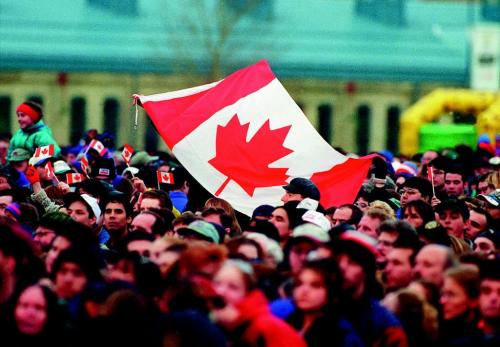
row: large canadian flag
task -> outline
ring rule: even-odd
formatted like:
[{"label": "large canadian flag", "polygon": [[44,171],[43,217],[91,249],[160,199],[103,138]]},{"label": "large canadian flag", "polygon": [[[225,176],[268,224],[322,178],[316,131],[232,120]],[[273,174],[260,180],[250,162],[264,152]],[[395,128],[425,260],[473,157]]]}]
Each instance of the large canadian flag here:
[{"label": "large canadian flag", "polygon": [[322,206],[328,207],[345,203],[352,203],[371,165],[371,157],[357,159],[347,158],[332,148],[317,132],[274,75],[266,61],[261,62],[238,71],[218,82],[183,90],[146,96],[140,95],[135,96],[148,114],[167,145],[191,174],[211,193],[230,202],[236,209],[248,215],[260,204],[281,205],[280,198],[285,192],[282,186],[295,177],[310,178],[320,189]]}]

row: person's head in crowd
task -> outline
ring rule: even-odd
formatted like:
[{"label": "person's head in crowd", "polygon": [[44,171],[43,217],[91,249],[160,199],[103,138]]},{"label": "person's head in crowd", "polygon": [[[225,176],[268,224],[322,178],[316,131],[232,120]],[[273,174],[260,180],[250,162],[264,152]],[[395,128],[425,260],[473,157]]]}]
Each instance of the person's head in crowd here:
[{"label": "person's head in crowd", "polygon": [[11,135],[6,133],[1,133],[0,136],[0,166],[5,165],[7,161],[7,156],[10,144],[10,141]]},{"label": "person's head in crowd", "polygon": [[475,266],[467,265],[460,265],[456,267],[448,270],[444,273],[444,280],[440,302],[442,306],[443,320],[450,321],[461,319],[472,324],[476,316],[476,311],[478,306],[479,290],[479,271]]},{"label": "person's head in crowd", "polygon": [[101,209],[98,203],[97,199],[87,194],[71,193],[67,193],[64,197],[65,206],[68,214],[72,219],[76,221],[86,225],[92,228],[98,223],[101,215]]},{"label": "person's head in crowd", "polygon": [[82,293],[86,286],[89,282],[102,280],[99,263],[98,263],[94,253],[90,252],[86,249],[79,246],[73,246],[62,251],[55,260],[51,272],[51,277],[54,284],[54,290],[59,299],[69,300]]},{"label": "person's head in crowd", "polygon": [[11,189],[7,189],[0,192],[0,216],[5,216],[5,208],[9,205],[14,202],[14,195]]},{"label": "person's head in crowd", "polygon": [[456,165],[453,165],[448,167],[445,173],[445,178],[444,189],[446,193],[449,197],[459,197],[465,194],[466,181],[466,177],[464,172],[462,168]]},{"label": "person's head in crowd", "polygon": [[494,171],[489,173],[481,175],[478,180],[478,184],[477,189],[478,194],[487,195],[493,192],[497,189],[500,188],[500,171]]},{"label": "person's head in crowd", "polygon": [[172,271],[172,274],[176,274],[177,279],[193,277],[198,275],[210,279],[217,273],[227,258],[227,248],[218,244],[193,240],[187,243],[187,247],[181,254],[175,265],[177,271]]},{"label": "person's head in crowd", "polygon": [[18,106],[16,110],[17,118],[19,125],[22,130],[26,130],[27,129],[38,122],[43,118],[43,111],[41,105],[34,101],[26,101]]},{"label": "person's head in crowd", "polygon": [[67,228],[72,224],[68,221],[72,219],[67,214],[60,212],[51,212],[42,216],[33,236],[33,240],[40,246],[43,252],[48,252],[51,246],[53,241],[58,233],[62,230]]},{"label": "person's head in crowd", "polygon": [[204,208],[218,208],[222,209],[230,216],[231,220],[231,236],[235,236],[240,235],[242,231],[239,223],[236,216],[236,212],[231,204],[225,200],[220,198],[214,197],[210,197],[205,203]]},{"label": "person's head in crowd", "polygon": [[429,203],[432,195],[432,186],[430,182],[426,179],[421,177],[412,177],[407,179],[403,185],[401,192],[401,199],[400,197],[401,206],[404,208],[408,202],[416,200],[422,200]]},{"label": "person's head in crowd", "polygon": [[25,172],[28,166],[28,162],[32,155],[29,151],[23,148],[17,148],[12,151],[12,152],[10,156],[8,159],[12,167],[18,172]]},{"label": "person's head in crowd", "polygon": [[396,246],[386,254],[386,266],[384,267],[382,275],[384,284],[386,291],[390,292],[396,290],[407,287],[411,283],[413,276],[413,268],[415,264],[415,257],[418,251],[417,249],[407,246],[400,246],[396,244]]},{"label": "person's head in crowd", "polygon": [[404,221],[387,220],[379,224],[377,241],[378,241],[377,247],[379,252],[379,262],[385,263],[387,254],[394,248],[394,243],[399,239],[404,239],[404,242],[413,242],[418,243],[419,241],[418,236],[415,229],[408,223]]},{"label": "person's head in crowd", "polygon": [[63,250],[67,249],[73,246],[78,246],[87,249],[94,249],[97,245],[97,240],[95,235],[89,227],[83,224],[73,220],[66,221],[66,227],[58,230],[52,242],[45,258],[45,266],[47,273],[51,273],[55,260]]},{"label": "person's head in crowd", "polygon": [[206,222],[215,223],[223,227],[225,231],[224,235],[230,235],[234,233],[231,230],[232,222],[232,218],[222,208],[206,207],[200,212],[202,217]]},{"label": "person's head in crowd", "polygon": [[122,253],[116,262],[110,266],[106,276],[106,280],[111,282],[120,281],[131,285],[140,294],[151,298],[155,298],[160,294],[162,277],[159,268],[153,263],[136,252],[129,252],[127,253]]},{"label": "person's head in crowd", "polygon": [[259,263],[263,261],[265,256],[264,251],[260,244],[256,241],[252,239],[248,238],[244,236],[240,236],[230,240],[225,244],[229,252],[229,258],[242,258],[247,261],[253,263]]},{"label": "person's head in crowd", "polygon": [[307,211],[303,209],[297,209],[298,201],[290,201],[281,206],[276,207],[272,213],[270,221],[278,230],[280,237],[280,242],[283,243],[289,238],[291,234],[293,229],[297,226],[305,222],[300,218]]},{"label": "person's head in crowd", "polygon": [[147,166],[151,164],[159,159],[159,156],[152,156],[147,153],[149,152],[143,151],[137,151],[132,157],[130,164],[131,166],[140,168],[144,166]]},{"label": "person's head in crowd", "polygon": [[447,169],[452,163],[450,159],[444,156],[440,156],[430,161],[428,165],[428,171],[430,166],[432,167],[433,179],[434,185],[436,190],[440,191],[444,189],[445,173]]},{"label": "person's head in crowd", "polygon": [[294,228],[293,231],[284,248],[285,260],[292,274],[296,274],[302,267],[312,252],[318,249],[321,245],[330,241],[330,238],[327,231],[316,225],[309,223],[304,223]]},{"label": "person's head in crowd", "polygon": [[30,165],[33,165],[35,168],[39,177],[41,183],[43,187],[52,184],[52,179],[51,175],[47,169],[46,168],[46,167],[49,162],[53,164],[55,160],[53,157],[43,158],[36,159],[32,157],[29,162]]},{"label": "person's head in crowd", "polygon": [[193,213],[188,211],[189,212],[184,212],[183,214],[176,218],[172,221],[172,231],[173,229],[175,235],[175,232],[176,234],[178,229],[186,227],[190,224],[196,220],[202,220],[204,219],[200,217],[202,216],[198,216]]},{"label": "person's head in crowd", "polygon": [[256,232],[245,232],[243,237],[256,241],[260,245],[264,253],[263,263],[267,265],[274,269],[283,261],[284,257],[283,251],[279,243],[279,239],[273,239],[268,237],[264,234]]},{"label": "person's head in crowd", "polygon": [[77,192],[81,194],[87,194],[91,196],[100,201],[109,193],[109,186],[102,181],[92,178],[90,178],[76,184],[77,188]]},{"label": "person's head in crowd", "polygon": [[487,230],[492,223],[491,217],[488,212],[484,209],[480,207],[473,207],[469,209],[470,214],[469,221],[465,233],[465,237],[471,240],[475,239],[477,235]]},{"label": "person's head in crowd", "polygon": [[214,288],[218,295],[222,297],[225,303],[232,306],[236,306],[248,295],[254,290],[257,289],[257,278],[252,265],[242,260],[234,259],[230,259],[225,261],[220,269],[215,274],[213,280]]},{"label": "person's head in crowd", "polygon": [[170,174],[171,172],[174,178],[174,182],[171,186],[170,184],[169,190],[174,191],[179,191],[184,193],[187,194],[189,193],[190,185],[190,176],[188,172],[185,168],[181,166],[177,166],[170,169]]},{"label": "person's head in crowd", "polygon": [[129,233],[120,241],[120,246],[118,249],[122,254],[130,252],[135,252],[141,256],[146,258],[150,258],[150,249],[155,238],[152,234],[145,231],[140,230],[136,230]]},{"label": "person's head in crowd", "polygon": [[164,191],[156,189],[152,189],[147,191],[142,194],[142,198],[139,207],[141,211],[153,209],[160,209],[164,208],[172,210],[173,206],[170,198],[168,194]]},{"label": "person's head in crowd", "polygon": [[23,229],[20,225],[4,218],[0,216],[0,304],[3,304],[13,297],[16,291],[21,289],[26,285],[38,281],[44,273],[43,268],[43,263],[39,257],[40,253],[33,241],[30,234]]},{"label": "person's head in crowd", "polygon": [[91,164],[91,169],[90,176],[93,178],[104,181],[110,181],[114,179],[116,175],[116,170],[114,164],[113,158],[107,158],[97,157]]},{"label": "person's head in crowd", "polygon": [[130,203],[122,193],[113,193],[108,195],[102,206],[104,206],[103,221],[104,226],[109,233],[113,242],[119,241],[122,238],[128,233],[128,225],[131,221],[132,209]]},{"label": "person's head in crowd", "polygon": [[431,205],[423,200],[415,200],[407,203],[403,210],[403,219],[412,225],[414,228],[419,229],[423,228],[427,223],[435,220],[435,215]]},{"label": "person's head in crowd", "polygon": [[33,204],[24,202],[15,202],[8,205],[5,209],[5,217],[10,219],[20,224],[31,232],[37,228],[39,219],[39,214],[37,208]]},{"label": "person's head in crowd", "polygon": [[13,315],[16,334],[21,341],[31,341],[27,339],[21,337],[30,337],[41,343],[51,343],[62,340],[60,334],[64,327],[63,315],[63,311],[54,292],[46,286],[38,284],[32,284],[22,290],[15,303]]},{"label": "person's head in crowd", "polygon": [[481,254],[488,258],[494,258],[500,251],[500,232],[491,229],[487,229],[487,230],[478,234],[474,240],[474,252]]},{"label": "person's head in crowd", "polygon": [[292,294],[293,300],[299,312],[305,316],[317,317],[318,313],[327,314],[333,314],[337,311],[342,287],[342,281],[339,269],[336,263],[333,259],[322,259],[306,262],[300,271],[296,274]]},{"label": "person's head in crowd", "polygon": [[179,258],[182,253],[186,250],[188,246],[186,242],[182,240],[175,238],[167,238],[163,237],[155,240],[152,244],[150,248],[150,259],[158,266],[163,277],[165,278],[171,267]]},{"label": "person's head in crowd", "polygon": [[63,160],[56,160],[53,165],[54,173],[58,180],[62,182],[66,182],[66,174],[71,172],[73,171],[71,167]]},{"label": "person's head in crowd", "polygon": [[480,284],[479,305],[480,315],[484,323],[483,332],[487,335],[494,333],[498,334],[500,330],[500,259],[498,258],[493,260],[489,260],[482,264],[480,271]]},{"label": "person's head in crowd", "polygon": [[319,202],[320,198],[320,193],[318,189],[314,183],[310,180],[305,178],[298,177],[291,180],[287,185],[283,186],[285,192],[281,199],[282,203],[286,203],[290,201],[301,201],[306,198],[310,198]]},{"label": "person's head in crowd", "polygon": [[[356,199],[355,204],[364,214],[369,207],[370,202],[373,200],[371,194],[364,189],[362,188],[358,194],[357,198]],[[332,215],[333,217],[333,212]]]},{"label": "person's head in crowd", "polygon": [[265,205],[260,205],[253,210],[251,218],[253,220],[263,220],[267,221],[271,218],[274,207],[270,205],[264,204]]},{"label": "person's head in crowd", "polygon": [[267,220],[254,220],[254,223],[252,223],[246,228],[245,232],[251,232],[258,233],[262,234],[271,239],[277,241],[275,242],[280,242],[280,236],[278,230],[274,224]]},{"label": "person's head in crowd", "polygon": [[358,225],[357,231],[361,232],[375,239],[379,238],[378,237],[378,229],[380,224],[385,221],[393,219],[390,214],[388,214],[385,210],[377,208],[369,208],[359,222]]},{"label": "person's head in crowd", "polygon": [[132,220],[130,226],[130,232],[141,231],[149,233],[157,237],[162,237],[166,233],[168,228],[165,224],[165,219],[159,214],[155,212],[151,211],[143,211],[136,215]]},{"label": "person's head in crowd", "polygon": [[424,165],[428,165],[430,162],[438,157],[439,157],[439,153],[435,152],[437,151],[430,150],[429,151],[425,151],[422,155],[421,160],[421,164]]},{"label": "person's head in crowd", "polygon": [[219,243],[220,239],[220,236],[215,227],[211,223],[201,220],[195,220],[186,227],[180,228],[176,230],[177,235],[181,238],[187,240],[195,240],[202,241],[210,243]]},{"label": "person's head in crowd", "polygon": [[363,212],[360,208],[353,204],[345,204],[338,207],[335,211],[332,218],[332,224],[334,227],[342,223],[346,223],[357,227],[360,221],[363,216]]},{"label": "person's head in crowd", "polygon": [[464,201],[455,199],[447,199],[449,200],[442,201],[435,209],[437,220],[443,227],[447,230],[448,234],[456,237],[462,239],[465,237],[465,230],[467,226],[470,214],[468,208]]},{"label": "person's head in crowd", "polygon": [[497,227],[500,226],[499,221],[500,223],[500,189],[496,189],[496,190],[487,195],[479,195],[478,198],[484,201],[484,209],[489,213]]},{"label": "person's head in crowd", "polygon": [[398,163],[397,168],[396,166],[394,175],[396,186],[400,189],[405,183],[408,179],[416,176],[418,172],[418,168],[416,164],[410,161],[406,161],[402,163]]},{"label": "person's head in crowd", "polygon": [[430,244],[425,246],[418,252],[413,272],[413,277],[417,279],[424,279],[433,282],[438,286],[442,286],[444,278],[444,272],[448,269],[457,265],[458,265],[458,261],[450,248],[442,245]]},{"label": "person's head in crowd", "polygon": [[340,235],[339,239],[335,240],[332,244],[335,256],[337,260],[342,277],[342,284],[343,290],[347,298],[351,300],[358,300],[364,297],[371,297],[379,295],[381,290],[380,286],[376,278],[376,257],[379,255],[376,247],[376,240],[365,234],[355,231],[346,231]]}]

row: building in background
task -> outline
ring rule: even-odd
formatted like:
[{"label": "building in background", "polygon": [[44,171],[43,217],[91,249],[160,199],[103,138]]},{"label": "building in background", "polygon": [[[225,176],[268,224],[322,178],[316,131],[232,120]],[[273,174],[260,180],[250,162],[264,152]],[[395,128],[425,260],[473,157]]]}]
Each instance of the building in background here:
[{"label": "building in background", "polygon": [[389,149],[397,152],[400,114],[411,104],[437,87],[469,87],[472,50],[470,41],[474,27],[490,23],[498,26],[499,1],[379,0],[184,0],[76,0],[70,1],[0,0],[0,131],[17,129],[14,107],[29,97],[44,104],[47,120],[60,144],[76,143],[87,129],[107,130],[116,135],[118,144],[128,142],[137,147],[165,147],[143,114],[137,131],[133,129],[134,109],[130,98],[133,93],[151,94],[184,88],[211,81],[260,59],[267,59],[276,74],[324,138],[333,145],[363,154],[373,150]]}]

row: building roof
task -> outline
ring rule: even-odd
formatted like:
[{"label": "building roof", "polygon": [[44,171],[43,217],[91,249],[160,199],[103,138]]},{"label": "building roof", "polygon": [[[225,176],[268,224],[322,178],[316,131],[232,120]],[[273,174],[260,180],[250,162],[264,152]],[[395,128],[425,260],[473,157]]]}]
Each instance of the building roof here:
[{"label": "building roof", "polygon": [[[405,25],[386,24],[356,14],[355,1],[339,0],[266,0],[269,16],[249,15],[237,23],[222,55],[222,65],[229,70],[250,64],[262,58],[268,59],[275,72],[280,76],[301,78],[306,77],[364,80],[425,81],[445,81],[467,83],[468,31],[479,10],[475,4],[414,0],[406,1]],[[111,3],[105,0],[46,0],[0,0],[0,66],[2,70],[105,71],[133,73],[158,72],[167,73],[175,71],[188,60],[194,62],[197,69],[204,72],[210,59],[203,45],[204,39],[215,37],[213,12],[209,10],[218,1],[207,0],[208,10],[186,6],[189,1],[131,0],[121,2],[136,7],[113,9],[92,5],[96,3]],[[198,35],[199,28],[204,28],[205,35]]]}]

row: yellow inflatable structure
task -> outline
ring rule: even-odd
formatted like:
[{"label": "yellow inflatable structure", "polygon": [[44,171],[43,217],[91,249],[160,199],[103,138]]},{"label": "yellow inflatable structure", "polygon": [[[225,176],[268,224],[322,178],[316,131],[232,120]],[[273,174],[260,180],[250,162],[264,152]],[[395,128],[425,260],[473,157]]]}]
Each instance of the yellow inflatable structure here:
[{"label": "yellow inflatable structure", "polygon": [[493,144],[495,140],[495,135],[500,133],[500,93],[474,91],[463,89],[437,89],[420,100],[403,113],[400,124],[399,143],[400,153],[409,156],[418,152],[419,148],[419,130],[422,125],[437,120],[444,114],[448,112],[461,112],[475,115],[477,120],[476,125],[477,133],[481,134],[485,133],[489,135]]}]

